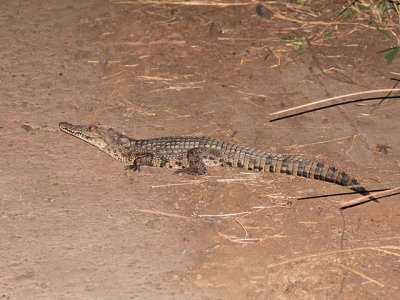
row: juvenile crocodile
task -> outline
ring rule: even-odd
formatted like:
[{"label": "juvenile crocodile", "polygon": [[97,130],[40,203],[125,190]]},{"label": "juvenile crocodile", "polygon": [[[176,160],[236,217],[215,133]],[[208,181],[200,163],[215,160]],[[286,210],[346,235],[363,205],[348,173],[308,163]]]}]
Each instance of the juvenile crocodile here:
[{"label": "juvenile crocodile", "polygon": [[141,166],[150,166],[176,168],[185,173],[201,175],[205,174],[208,166],[227,166],[267,172],[285,173],[329,182],[348,187],[354,191],[363,194],[370,194],[358,182],[355,178],[336,168],[317,161],[303,159],[299,157],[282,154],[277,154],[243,146],[236,144],[206,137],[164,137],[140,140],[131,138],[109,127],[98,125],[81,126],[62,122],[59,125],[61,131],[68,133],[98,148],[115,159],[128,164],[128,168],[138,172]]}]

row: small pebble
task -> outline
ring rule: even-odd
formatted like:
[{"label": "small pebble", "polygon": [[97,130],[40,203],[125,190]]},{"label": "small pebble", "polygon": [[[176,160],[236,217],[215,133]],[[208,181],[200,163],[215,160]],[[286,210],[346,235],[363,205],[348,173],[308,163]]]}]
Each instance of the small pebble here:
[{"label": "small pebble", "polygon": [[23,124],[22,126],[21,124],[21,128],[25,130],[26,132],[30,132],[34,130],[32,126],[31,128],[31,126],[27,124]]},{"label": "small pebble", "polygon": [[172,277],[173,282],[174,281],[178,281],[180,279],[178,275],[174,274]]},{"label": "small pebble", "polygon": [[260,3],[256,5],[256,12],[258,16],[266,18],[271,18],[273,16],[273,12],[266,8],[265,6]]}]

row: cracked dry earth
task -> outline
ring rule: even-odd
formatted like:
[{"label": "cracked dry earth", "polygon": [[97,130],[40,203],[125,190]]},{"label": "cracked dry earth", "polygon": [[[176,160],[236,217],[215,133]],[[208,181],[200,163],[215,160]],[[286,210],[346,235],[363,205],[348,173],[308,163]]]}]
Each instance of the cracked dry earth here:
[{"label": "cracked dry earth", "polygon": [[[0,299],[361,299],[396,299],[400,291],[400,204],[398,196],[389,197],[339,212],[335,204],[358,196],[353,194],[297,201],[301,197],[347,193],[346,188],[304,178],[223,168],[213,169],[204,177],[178,176],[168,169],[146,168],[134,174],[98,150],[57,130],[60,120],[80,124],[97,123],[107,124],[138,138],[172,135],[205,135],[268,150],[314,158],[345,169],[370,188],[397,187],[400,169],[399,101],[387,101],[371,114],[372,102],[338,106],[270,123],[268,114],[281,109],[347,93],[392,87],[391,74],[399,69],[399,59],[386,65],[380,52],[387,43],[387,37],[369,26],[343,25],[334,27],[332,38],[311,43],[303,52],[281,40],[280,35],[308,30],[321,31],[322,27],[307,27],[281,18],[256,16],[255,4],[229,7],[124,3],[102,0],[17,1],[0,2],[1,66],[0,79],[0,258]],[[322,16],[332,16],[346,1],[322,7]],[[275,10],[286,9],[280,3],[274,3]]]}]

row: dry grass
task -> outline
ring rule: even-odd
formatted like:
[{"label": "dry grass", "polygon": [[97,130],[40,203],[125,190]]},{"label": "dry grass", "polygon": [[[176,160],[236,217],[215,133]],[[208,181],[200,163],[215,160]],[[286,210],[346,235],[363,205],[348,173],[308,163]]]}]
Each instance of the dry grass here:
[{"label": "dry grass", "polygon": [[342,39],[360,30],[377,30],[387,37],[388,42],[381,45],[382,52],[388,52],[384,59],[389,63],[393,60],[399,50],[400,40],[400,32],[399,28],[400,20],[400,5],[398,1],[384,0],[348,0],[347,4],[343,1],[342,8],[327,14],[323,9],[333,2],[325,1],[306,1],[301,5],[293,3],[276,3],[272,4],[269,2],[265,5],[269,10],[273,12],[273,18],[297,24],[297,31],[288,30],[289,34],[282,35],[281,37],[286,43],[286,47],[279,47],[273,50],[275,56],[280,57],[284,54],[293,50],[303,52],[310,50],[314,46],[324,46],[332,39]]},{"label": "dry grass", "polygon": [[336,250],[323,252],[318,252],[296,257],[285,259],[277,263],[269,264],[266,268],[273,268],[275,267],[302,261],[307,260],[318,258],[325,256],[329,256],[333,255],[334,256],[340,253],[345,253],[363,251],[374,251],[383,253],[397,257],[400,257],[399,253],[386,250],[388,249],[399,250],[400,247],[396,245],[382,245],[378,247],[369,247],[371,246],[345,249]]}]

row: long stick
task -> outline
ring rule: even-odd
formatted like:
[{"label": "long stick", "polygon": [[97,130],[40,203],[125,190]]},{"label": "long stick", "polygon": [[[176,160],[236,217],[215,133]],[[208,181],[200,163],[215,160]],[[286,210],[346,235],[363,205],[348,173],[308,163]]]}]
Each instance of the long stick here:
[{"label": "long stick", "polygon": [[335,100],[353,96],[369,94],[384,92],[391,92],[400,91],[400,89],[380,89],[376,90],[373,90],[361,92],[353,93],[348,94],[329,98],[309,103],[294,107],[279,111],[268,114],[271,116],[280,114],[291,111],[318,104],[329,102]]},{"label": "long stick", "polygon": [[363,196],[341,203],[339,206],[340,209],[344,209],[355,205],[370,201],[372,200],[371,197],[377,198],[378,196],[382,196],[391,194],[394,191],[400,190],[400,187],[397,187],[392,189],[374,193],[372,193],[369,195]]},{"label": "long stick", "polygon": [[152,0],[137,0],[133,1],[116,1],[111,3],[116,4],[162,4],[177,5],[198,6],[216,6],[220,7],[235,6],[243,6],[250,5],[256,3],[254,0],[247,2],[234,2],[234,3],[214,1],[210,2],[202,1],[176,1],[166,0],[162,1]]}]

